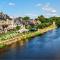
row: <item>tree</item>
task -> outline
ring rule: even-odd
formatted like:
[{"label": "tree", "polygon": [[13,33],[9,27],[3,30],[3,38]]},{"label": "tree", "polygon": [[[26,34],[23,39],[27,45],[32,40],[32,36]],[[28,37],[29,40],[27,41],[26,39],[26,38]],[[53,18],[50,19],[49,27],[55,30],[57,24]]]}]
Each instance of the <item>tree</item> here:
[{"label": "tree", "polygon": [[45,20],[45,18],[42,14],[40,17],[39,15],[37,19],[43,23]]},{"label": "tree", "polygon": [[16,30],[19,30],[20,28],[21,27],[17,25],[16,28]]},{"label": "tree", "polygon": [[26,16],[22,18],[25,22],[26,21],[30,20],[30,17]]}]

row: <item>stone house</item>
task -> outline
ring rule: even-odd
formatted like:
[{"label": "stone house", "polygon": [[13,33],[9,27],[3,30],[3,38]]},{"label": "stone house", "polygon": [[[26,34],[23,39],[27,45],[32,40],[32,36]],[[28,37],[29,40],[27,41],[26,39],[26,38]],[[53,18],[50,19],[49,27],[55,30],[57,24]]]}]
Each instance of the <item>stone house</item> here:
[{"label": "stone house", "polygon": [[2,12],[0,12],[0,30],[4,31],[4,28],[6,30],[13,29],[15,27],[14,20],[12,19],[7,15]]}]

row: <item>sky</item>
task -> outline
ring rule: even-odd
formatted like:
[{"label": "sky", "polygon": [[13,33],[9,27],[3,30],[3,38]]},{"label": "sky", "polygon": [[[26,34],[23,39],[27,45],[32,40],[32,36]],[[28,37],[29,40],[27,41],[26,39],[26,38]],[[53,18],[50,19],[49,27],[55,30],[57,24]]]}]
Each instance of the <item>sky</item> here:
[{"label": "sky", "polygon": [[12,17],[16,17],[20,16],[21,17],[26,16],[30,16],[28,17],[34,18],[38,16],[43,15],[46,17],[56,16],[60,16],[60,0],[0,0],[0,11],[1,11],[7,14]]}]

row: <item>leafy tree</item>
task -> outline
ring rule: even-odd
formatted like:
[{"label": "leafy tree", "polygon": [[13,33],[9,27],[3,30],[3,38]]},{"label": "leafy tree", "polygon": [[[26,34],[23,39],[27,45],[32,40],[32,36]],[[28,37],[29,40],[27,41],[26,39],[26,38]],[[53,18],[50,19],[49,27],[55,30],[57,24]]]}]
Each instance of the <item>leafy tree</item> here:
[{"label": "leafy tree", "polygon": [[40,17],[39,15],[37,19],[43,23],[45,19],[45,18],[42,14]]},{"label": "leafy tree", "polygon": [[54,17],[56,16],[50,18],[51,22],[55,21],[57,27],[60,27],[60,17]]},{"label": "leafy tree", "polygon": [[24,21],[27,21],[31,18],[27,16],[26,16],[22,18]]},{"label": "leafy tree", "polygon": [[20,28],[21,27],[17,25],[16,28],[16,30],[19,30]]}]

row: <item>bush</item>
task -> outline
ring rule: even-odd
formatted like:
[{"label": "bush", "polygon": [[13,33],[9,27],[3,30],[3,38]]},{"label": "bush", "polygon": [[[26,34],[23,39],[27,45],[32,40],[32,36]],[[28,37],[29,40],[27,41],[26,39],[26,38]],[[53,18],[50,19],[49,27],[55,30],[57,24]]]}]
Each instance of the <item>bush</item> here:
[{"label": "bush", "polygon": [[20,28],[21,27],[17,25],[16,28],[16,30],[19,30]]},{"label": "bush", "polygon": [[37,28],[41,28],[41,29],[49,26],[50,25],[52,24],[48,23],[41,23],[41,24],[37,26]]},{"label": "bush", "polygon": [[59,27],[60,27],[60,20],[57,20],[56,22],[56,26]]}]

